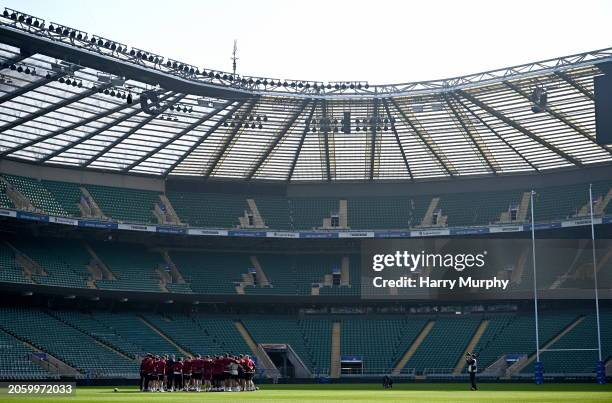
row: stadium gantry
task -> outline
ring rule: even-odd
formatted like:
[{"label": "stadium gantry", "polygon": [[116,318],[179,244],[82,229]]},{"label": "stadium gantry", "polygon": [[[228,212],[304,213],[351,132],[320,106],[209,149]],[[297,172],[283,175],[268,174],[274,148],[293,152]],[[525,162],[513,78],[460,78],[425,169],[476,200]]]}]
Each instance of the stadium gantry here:
[{"label": "stadium gantry", "polygon": [[[320,181],[413,180],[502,175],[607,164],[612,161],[612,148],[596,143],[595,126],[594,78],[602,73],[599,66],[612,60],[611,48],[449,79],[379,86],[364,82],[316,82],[245,76],[195,66],[6,8],[0,19],[0,157],[49,166],[65,166],[153,176],[190,176],[225,180]],[[532,110],[543,92],[546,98],[538,110]]]},{"label": "stadium gantry", "polygon": [[[549,378],[568,380],[601,378],[594,366],[611,371],[612,365],[612,269],[612,147],[597,142],[596,123],[596,97],[596,78],[612,74],[612,48],[448,79],[378,86],[365,81],[325,82],[247,76],[199,67],[7,8],[0,15],[0,352],[0,380],[64,379],[133,382],[140,376],[139,361],[148,353],[184,356],[252,353],[258,360],[260,379],[378,379],[385,374],[405,381],[467,379],[466,352],[478,352],[480,377],[495,380],[529,380],[542,358]],[[487,255],[487,270],[479,269],[473,280],[504,279],[504,289],[480,289],[470,281],[468,293],[375,286],[367,251],[386,239],[398,247],[461,257],[474,244]],[[448,282],[447,273],[425,264],[409,275]],[[539,320],[534,317],[532,297],[543,299]],[[593,310],[593,288],[603,307]],[[281,353],[284,363],[271,357]]]}]

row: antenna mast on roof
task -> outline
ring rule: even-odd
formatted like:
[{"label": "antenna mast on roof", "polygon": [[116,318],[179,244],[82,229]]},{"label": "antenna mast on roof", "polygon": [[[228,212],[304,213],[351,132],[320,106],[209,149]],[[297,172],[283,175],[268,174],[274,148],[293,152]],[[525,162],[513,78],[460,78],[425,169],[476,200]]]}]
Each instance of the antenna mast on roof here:
[{"label": "antenna mast on roof", "polygon": [[233,72],[234,76],[236,75],[237,63],[236,63],[238,59],[237,54],[237,41],[235,38],[234,42],[233,51],[231,59],[233,63]]}]

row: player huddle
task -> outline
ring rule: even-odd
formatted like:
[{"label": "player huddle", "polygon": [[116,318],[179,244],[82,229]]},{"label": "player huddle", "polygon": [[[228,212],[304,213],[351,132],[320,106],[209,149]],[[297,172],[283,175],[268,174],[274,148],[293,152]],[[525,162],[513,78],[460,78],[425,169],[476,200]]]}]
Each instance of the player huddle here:
[{"label": "player huddle", "polygon": [[203,356],[197,355],[192,358],[177,358],[173,355],[157,356],[148,353],[140,363],[140,390],[144,392],[205,391],[251,391],[256,390],[253,380],[256,370],[255,362],[247,355],[234,356],[229,354],[225,354],[221,356]]}]

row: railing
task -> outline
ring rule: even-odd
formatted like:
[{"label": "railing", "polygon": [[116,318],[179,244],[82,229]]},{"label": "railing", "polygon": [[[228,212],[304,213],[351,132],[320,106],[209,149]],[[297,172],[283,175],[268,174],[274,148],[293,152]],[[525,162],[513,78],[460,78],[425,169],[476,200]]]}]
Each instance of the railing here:
[{"label": "railing", "polygon": [[[475,231],[487,230],[492,228],[523,227],[515,232],[530,230],[531,224],[529,221],[521,222],[485,224],[467,226],[421,227],[395,228],[391,229],[380,228],[376,229],[372,228],[363,229],[324,229],[310,230],[306,229],[290,230],[269,228],[263,229],[242,229],[238,230],[230,227],[208,227],[192,226],[187,223],[175,224],[163,224],[145,223],[128,220],[117,220],[110,217],[81,217],[70,215],[64,215],[60,216],[44,212],[35,212],[36,215],[42,216],[66,218],[74,220],[94,221],[112,224],[125,224],[137,226],[150,226],[166,228],[173,228],[183,231],[190,229],[212,231],[251,231],[255,233],[275,232],[284,233],[298,233],[302,232],[328,234],[340,233],[399,232],[417,232],[428,233],[436,231],[466,231],[470,234],[475,234]],[[590,221],[590,217],[579,217],[561,218],[549,220],[535,221],[536,230],[539,230],[538,226],[544,226],[558,224],[565,222],[584,221],[586,226]],[[595,225],[602,224],[605,219],[609,219],[610,215],[594,215]],[[2,208],[2,210],[29,213],[32,211],[18,209]],[[396,237],[410,237],[412,236],[399,235]]]}]

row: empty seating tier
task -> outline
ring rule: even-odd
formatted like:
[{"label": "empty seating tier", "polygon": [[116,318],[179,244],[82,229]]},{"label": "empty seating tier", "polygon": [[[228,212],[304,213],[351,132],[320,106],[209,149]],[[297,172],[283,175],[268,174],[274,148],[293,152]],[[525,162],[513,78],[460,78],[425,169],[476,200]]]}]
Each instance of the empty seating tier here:
[{"label": "empty seating tier", "polygon": [[131,244],[122,244],[111,242],[96,242],[91,245],[98,256],[115,276],[115,280],[96,280],[96,286],[101,289],[112,289],[131,290],[155,292],[161,292],[160,283],[160,275],[157,269],[165,267],[161,254],[148,251],[141,245]]},{"label": "empty seating tier", "polygon": [[43,269],[46,274],[34,274],[32,277],[35,282],[40,284],[65,287],[86,288],[91,275],[87,270],[87,266],[90,262],[91,258],[87,251],[80,242],[60,239],[46,238],[43,243],[39,239],[31,238],[21,238],[10,241],[16,248],[30,258]]},{"label": "empty seating tier", "polygon": [[18,266],[15,260],[15,256],[13,250],[5,243],[0,242],[0,281],[16,283],[31,283],[32,281],[24,275],[22,268]]},{"label": "empty seating tier", "polygon": [[100,343],[90,336],[66,324],[39,310],[16,308],[0,308],[0,328],[20,339],[53,356],[79,371],[85,377],[132,377],[138,374],[138,364],[134,361],[127,359]]},{"label": "empty seating tier", "polygon": [[138,223],[152,223],[156,222],[153,212],[155,204],[159,201],[159,193],[151,191],[94,185],[86,185],[86,187],[102,211],[105,215],[119,221]]},{"label": "empty seating tier", "polygon": [[[181,221],[192,226],[214,228],[236,228],[240,223],[238,219],[250,210],[246,199],[253,199],[267,227],[280,230],[307,230],[322,227],[324,219],[340,213],[340,198],[347,201],[347,226],[352,229],[406,229],[420,226],[433,199],[439,200],[433,212],[439,211],[447,220],[444,226],[466,226],[487,225],[499,222],[517,221],[518,217],[512,218],[511,209],[529,222],[528,204],[521,203],[525,193],[533,190],[527,186],[515,190],[419,194],[420,195],[358,196],[339,198],[313,197],[289,197],[281,195],[262,195],[169,190],[166,194]],[[159,200],[160,192],[148,190],[36,179],[27,177],[3,174],[5,180],[28,199],[34,207],[48,214],[70,216],[80,216],[79,202],[82,196],[80,187],[84,187],[92,196],[106,217],[121,222],[148,224],[157,222],[153,212]],[[538,223],[588,215],[588,183],[535,188],[535,218]],[[593,181],[593,200],[604,205],[594,207],[605,214],[612,212],[612,208],[606,196],[612,187],[612,181]],[[6,184],[0,184],[0,208],[15,208],[7,195]]]},{"label": "empty seating tier", "polygon": [[367,319],[361,318],[342,319],[341,347],[342,355],[362,356],[364,373],[375,374],[381,374],[390,373],[392,369],[412,343],[427,322],[427,318],[401,319],[381,316]]}]

